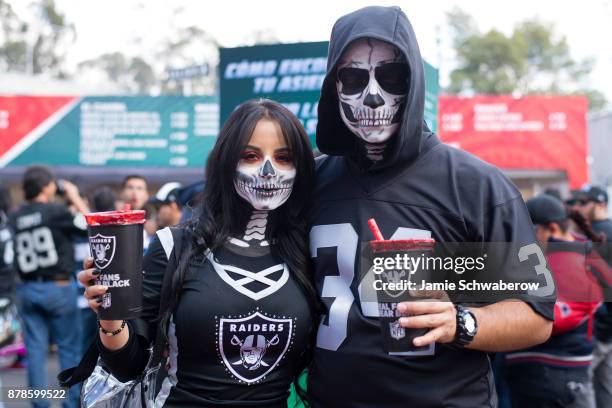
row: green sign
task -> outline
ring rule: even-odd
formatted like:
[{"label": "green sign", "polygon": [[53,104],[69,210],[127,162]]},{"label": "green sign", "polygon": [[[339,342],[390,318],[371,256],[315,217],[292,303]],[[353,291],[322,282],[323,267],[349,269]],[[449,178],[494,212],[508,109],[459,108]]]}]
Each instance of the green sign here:
[{"label": "green sign", "polygon": [[439,71],[431,65],[424,61],[425,89],[425,102],[424,117],[426,122],[432,131],[435,133],[437,132],[438,112],[439,79]]},{"label": "green sign", "polygon": [[[15,148],[23,148],[18,154],[8,165],[28,165],[41,162],[52,165],[110,166],[115,167],[202,167],[218,133],[218,103],[215,97],[162,96],[158,97],[96,97],[74,98],[47,115],[41,116],[41,123],[33,124],[31,132],[26,132],[19,138],[28,144],[15,144]],[[49,99],[45,97],[24,102],[32,106],[49,104]],[[19,123],[17,115],[12,123]]]},{"label": "green sign", "polygon": [[[220,49],[220,120],[222,124],[238,105],[250,99],[265,97],[283,103],[301,120],[314,145],[317,119],[317,109],[320,91],[326,71],[328,42],[309,43],[285,44]],[[426,90],[425,118],[435,132],[437,119],[438,71],[425,62]]]},{"label": "green sign", "polygon": [[301,120],[313,143],[316,130],[318,101],[326,69],[328,42],[316,42],[314,43],[284,44],[220,49],[220,119],[222,124],[238,105],[250,99],[265,97],[282,103]]}]

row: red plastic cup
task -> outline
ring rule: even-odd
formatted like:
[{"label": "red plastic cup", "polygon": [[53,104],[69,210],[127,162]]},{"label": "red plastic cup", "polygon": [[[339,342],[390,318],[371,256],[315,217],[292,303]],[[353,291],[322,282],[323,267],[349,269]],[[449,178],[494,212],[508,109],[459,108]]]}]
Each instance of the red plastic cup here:
[{"label": "red plastic cup", "polygon": [[[414,346],[413,339],[426,333],[429,329],[409,329],[401,327],[399,323],[400,314],[397,310],[397,304],[405,301],[416,300],[411,295],[410,283],[415,284],[415,277],[423,279],[424,271],[413,268],[404,269],[403,267],[375,271],[375,280],[381,281],[375,285],[379,312],[379,321],[383,339],[383,346],[389,355],[430,355],[434,353],[433,346],[419,347]],[[405,255],[409,258],[427,257],[432,251],[435,241],[431,239],[402,239],[398,240],[377,240],[368,242],[373,255],[372,259],[373,265],[381,267],[385,259],[391,258],[395,261],[398,256],[403,260]]]},{"label": "red plastic cup", "polygon": [[103,295],[98,314],[99,320],[116,320],[138,318],[142,310],[142,291],[143,225],[145,221],[145,211],[141,210],[132,211],[127,204],[125,211],[102,212],[85,214],[85,218],[87,222],[90,249],[95,265],[101,272],[97,280],[97,284],[108,286],[108,291]]}]

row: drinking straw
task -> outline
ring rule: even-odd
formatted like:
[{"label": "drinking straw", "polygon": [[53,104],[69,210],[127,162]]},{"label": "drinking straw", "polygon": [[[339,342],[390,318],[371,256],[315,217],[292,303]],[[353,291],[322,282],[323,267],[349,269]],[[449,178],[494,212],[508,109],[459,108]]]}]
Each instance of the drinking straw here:
[{"label": "drinking straw", "polygon": [[376,222],[373,218],[372,218],[368,220],[368,225],[374,236],[376,241],[384,241],[384,238]]}]

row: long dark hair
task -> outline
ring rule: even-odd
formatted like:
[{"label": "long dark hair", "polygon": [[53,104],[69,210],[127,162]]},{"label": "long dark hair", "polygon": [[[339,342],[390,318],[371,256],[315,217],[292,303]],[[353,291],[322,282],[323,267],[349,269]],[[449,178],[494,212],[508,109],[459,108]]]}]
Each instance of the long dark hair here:
[{"label": "long dark hair", "polygon": [[[270,100],[262,99],[248,101],[239,106],[226,121],[208,158],[206,169],[206,182],[202,202],[191,220],[184,225],[183,249],[178,268],[173,277],[170,303],[171,307],[160,316],[162,324],[166,324],[178,301],[183,283],[191,262],[207,250],[213,250],[224,244],[228,238],[244,230],[253,207],[237,194],[233,185],[237,166],[244,148],[248,143],[257,124],[262,118],[277,122],[289,148],[296,171],[296,176],[290,197],[282,206],[270,212],[266,236],[273,253],[285,262],[308,300],[313,320],[311,337],[307,353],[302,356],[301,369],[308,363],[320,310],[320,304],[312,281],[306,226],[306,214],[315,176],[314,160],[308,136],[298,119],[286,107]],[[298,393],[304,394],[297,386]]]},{"label": "long dark hair", "polygon": [[572,208],[566,207],[568,212],[568,216],[584,234],[586,237],[588,239],[594,243],[602,243],[606,242],[606,237],[604,233],[598,233],[594,231],[591,224],[589,220],[584,217],[580,212]]}]

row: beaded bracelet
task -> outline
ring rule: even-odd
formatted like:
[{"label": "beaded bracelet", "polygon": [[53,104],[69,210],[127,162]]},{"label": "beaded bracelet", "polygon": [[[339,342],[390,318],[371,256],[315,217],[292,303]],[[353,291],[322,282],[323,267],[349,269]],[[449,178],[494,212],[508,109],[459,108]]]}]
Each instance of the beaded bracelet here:
[{"label": "beaded bracelet", "polygon": [[99,328],[102,333],[103,334],[110,337],[118,334],[122,331],[126,324],[126,322],[124,319],[119,329],[113,331],[109,331],[105,329],[101,326],[100,322],[98,319],[98,324]]}]

